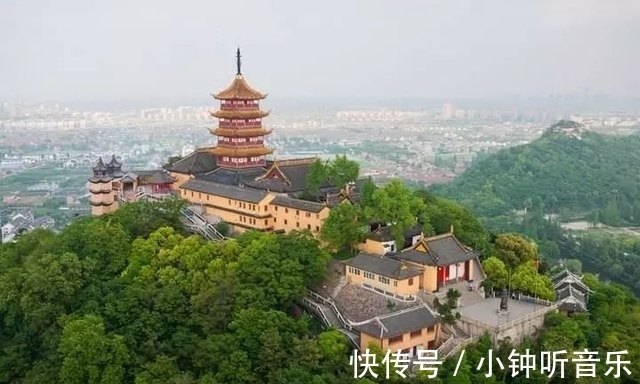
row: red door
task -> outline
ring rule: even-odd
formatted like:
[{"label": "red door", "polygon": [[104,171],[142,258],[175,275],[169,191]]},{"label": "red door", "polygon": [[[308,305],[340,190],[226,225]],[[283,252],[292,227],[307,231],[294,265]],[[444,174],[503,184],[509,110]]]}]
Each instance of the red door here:
[{"label": "red door", "polygon": [[439,267],[438,270],[438,288],[444,284],[446,280],[447,271],[446,267]]}]

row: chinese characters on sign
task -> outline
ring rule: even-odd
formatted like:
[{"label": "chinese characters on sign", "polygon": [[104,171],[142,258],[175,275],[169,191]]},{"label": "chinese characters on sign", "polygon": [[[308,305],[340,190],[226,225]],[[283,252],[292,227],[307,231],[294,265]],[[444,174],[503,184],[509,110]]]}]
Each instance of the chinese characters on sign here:
[{"label": "chinese characters on sign", "polygon": [[[493,350],[489,350],[486,357],[481,357],[476,368],[476,372],[484,371],[486,377],[492,377],[496,368],[503,372],[506,368],[511,377],[522,376],[529,378],[531,373],[538,371],[545,376],[564,378],[566,365],[573,364],[575,378],[590,377],[595,378],[598,373],[618,379],[624,375],[632,375],[628,367],[632,363],[622,358],[628,355],[628,351],[606,352],[606,360],[601,360],[598,352],[585,350],[572,352],[563,351],[543,352],[538,356],[527,349],[522,354],[513,349],[507,358],[508,362],[503,363],[499,357],[495,357]],[[418,350],[416,356],[399,350],[394,352],[388,350],[382,358],[368,349],[361,353],[356,350],[350,358],[350,364],[353,368],[354,378],[362,378],[369,375],[375,378],[383,378],[388,379],[394,375],[405,378],[412,372],[426,372],[428,378],[435,378],[438,374],[438,369],[442,362],[438,358],[437,350]],[[466,353],[462,350],[458,357],[453,376],[456,376]],[[604,363],[607,367],[605,372],[597,372],[598,363]]]}]

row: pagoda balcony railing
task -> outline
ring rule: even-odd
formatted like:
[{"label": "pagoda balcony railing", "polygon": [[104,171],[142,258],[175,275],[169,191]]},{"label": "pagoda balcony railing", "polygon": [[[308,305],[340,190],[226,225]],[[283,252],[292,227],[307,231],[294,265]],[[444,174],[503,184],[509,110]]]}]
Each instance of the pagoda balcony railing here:
[{"label": "pagoda balcony railing", "polygon": [[226,110],[252,110],[259,109],[259,103],[255,103],[243,104],[241,105],[222,102],[220,105],[220,108]]},{"label": "pagoda balcony railing", "polygon": [[260,128],[262,127],[262,123],[261,121],[253,122],[247,122],[240,120],[236,120],[238,121],[220,121],[218,126],[221,128],[234,128],[238,127],[247,128]]},{"label": "pagoda balcony railing", "polygon": [[218,146],[226,148],[239,148],[256,147],[260,147],[264,145],[264,141],[259,141],[240,143],[236,143],[224,141],[218,141]]}]

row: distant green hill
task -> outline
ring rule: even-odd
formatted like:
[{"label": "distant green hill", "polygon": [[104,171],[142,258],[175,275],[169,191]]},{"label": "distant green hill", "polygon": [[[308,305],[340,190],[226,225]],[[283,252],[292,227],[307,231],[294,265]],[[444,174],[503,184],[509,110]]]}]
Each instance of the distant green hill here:
[{"label": "distant green hill", "polygon": [[496,153],[477,159],[471,167],[449,184],[432,187],[434,193],[456,201],[468,207],[479,217],[494,217],[502,215],[511,210],[520,210],[525,208],[541,208],[545,212],[584,213],[591,212],[592,217],[597,214],[600,220],[608,224],[615,225],[623,222],[640,223],[640,136],[613,136],[597,134],[572,121],[561,121],[552,126],[538,139],[528,144],[501,150]]}]

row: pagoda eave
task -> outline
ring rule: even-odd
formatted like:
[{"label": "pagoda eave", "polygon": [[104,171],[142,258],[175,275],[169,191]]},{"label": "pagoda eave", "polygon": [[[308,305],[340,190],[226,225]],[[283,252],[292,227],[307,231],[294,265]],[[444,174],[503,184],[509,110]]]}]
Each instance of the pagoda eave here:
[{"label": "pagoda eave", "polygon": [[273,153],[273,149],[265,147],[243,148],[235,148],[223,147],[219,146],[211,149],[211,154],[219,156],[238,157],[249,156],[261,156],[271,154]]},{"label": "pagoda eave", "polygon": [[251,96],[232,95],[222,94],[210,94],[212,95],[214,99],[222,101],[229,101],[236,100],[253,101],[262,100],[266,98],[268,96],[267,94]]},{"label": "pagoda eave", "polygon": [[209,129],[210,133],[217,136],[230,137],[256,137],[269,135],[272,131],[271,129],[259,128],[217,128],[213,129]]},{"label": "pagoda eave", "polygon": [[218,100],[260,100],[266,98],[267,95],[260,92],[256,90],[249,85],[244,77],[240,74],[237,74],[232,83],[224,90],[213,95],[214,98]]},{"label": "pagoda eave", "polygon": [[249,119],[262,118],[268,116],[270,113],[270,111],[254,110],[226,110],[220,109],[220,110],[209,112],[211,116],[215,118],[236,119]]}]

